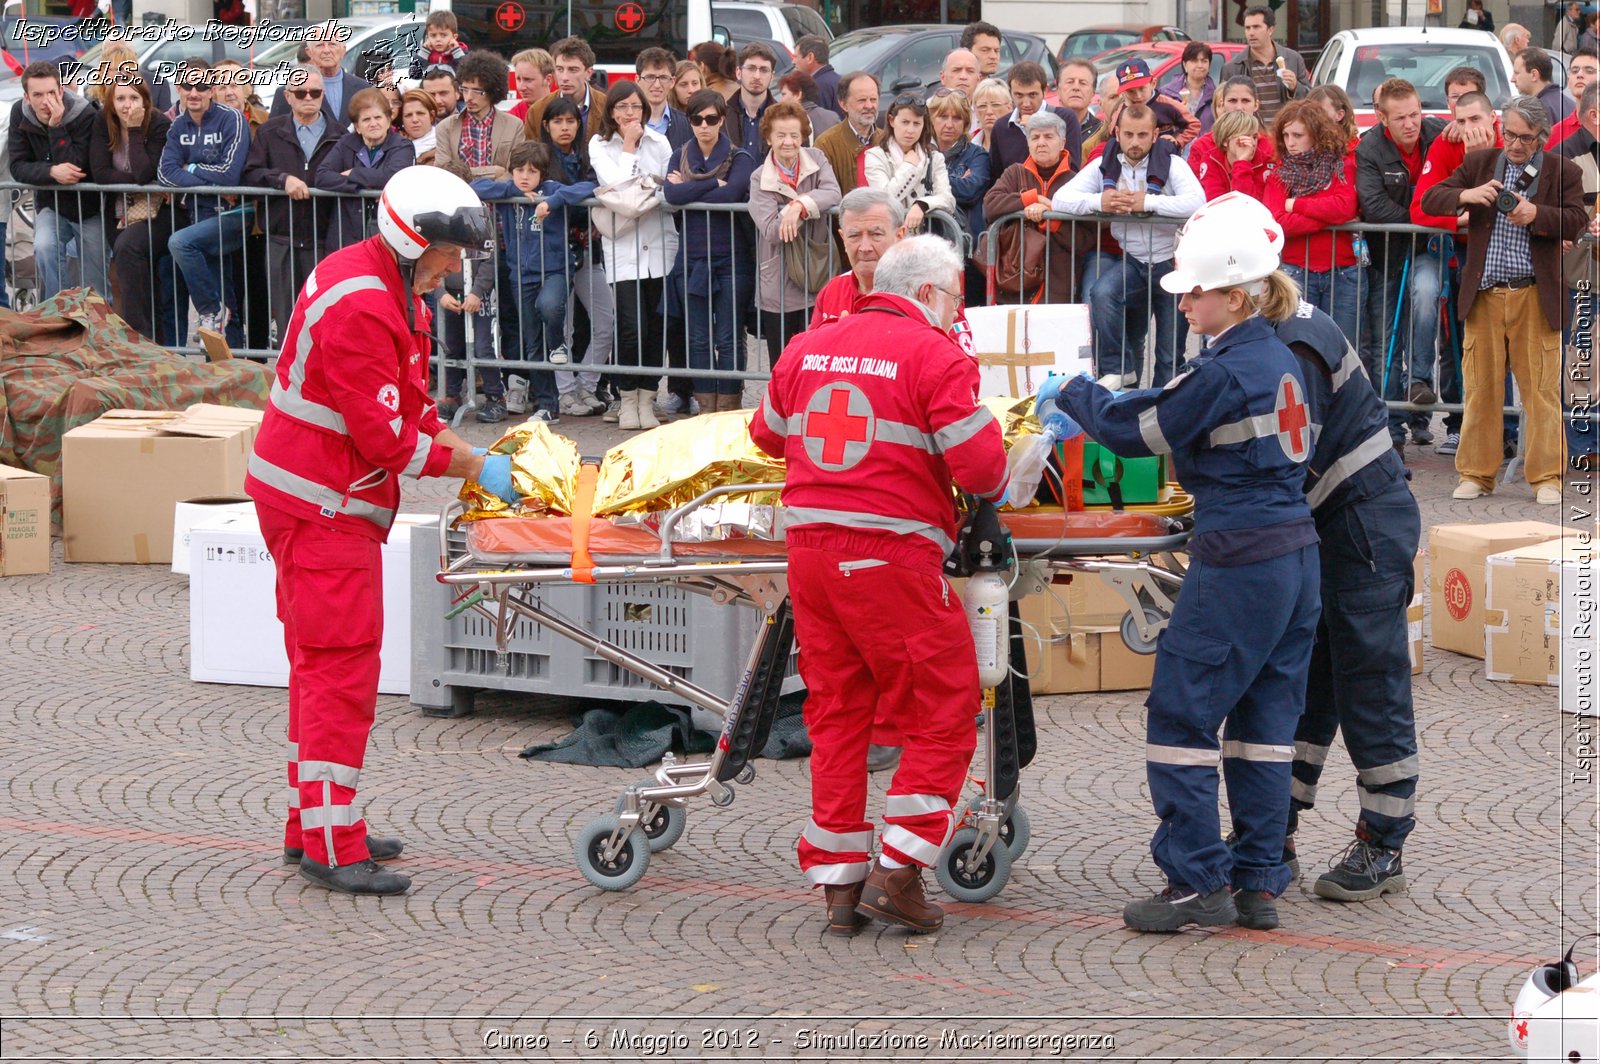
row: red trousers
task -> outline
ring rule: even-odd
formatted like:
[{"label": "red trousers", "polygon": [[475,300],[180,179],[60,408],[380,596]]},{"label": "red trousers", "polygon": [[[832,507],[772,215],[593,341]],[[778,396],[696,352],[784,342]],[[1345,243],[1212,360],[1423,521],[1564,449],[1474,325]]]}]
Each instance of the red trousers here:
[{"label": "red trousers", "polygon": [[288,778],[291,795],[283,845],[303,849],[305,857],[334,867],[367,860],[366,825],[356,811],[355,798],[368,737],[375,715],[383,619],[381,545],[369,537],[342,531],[257,503],[259,523],[276,568],[276,598],[289,664]]},{"label": "red trousers", "polygon": [[875,827],[865,818],[868,787],[866,756],[876,717],[894,727],[903,737],[904,750],[886,799],[882,852],[904,862],[932,866],[953,827],[953,811],[976,745],[975,717],[980,703],[975,648],[960,602],[942,575],[826,550],[796,547],[790,551],[789,584],[800,651],[799,668],[809,690],[803,716],[814,747],[811,762],[813,814],[798,843],[799,864],[813,886],[849,884],[866,878]]}]

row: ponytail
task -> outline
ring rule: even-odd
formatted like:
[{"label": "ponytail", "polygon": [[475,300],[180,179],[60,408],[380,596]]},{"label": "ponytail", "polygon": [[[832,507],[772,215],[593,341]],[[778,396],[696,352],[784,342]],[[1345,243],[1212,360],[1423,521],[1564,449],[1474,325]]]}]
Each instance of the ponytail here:
[{"label": "ponytail", "polygon": [[1264,291],[1254,300],[1262,316],[1275,325],[1290,319],[1297,310],[1300,302],[1300,292],[1294,280],[1279,268],[1262,281]]}]

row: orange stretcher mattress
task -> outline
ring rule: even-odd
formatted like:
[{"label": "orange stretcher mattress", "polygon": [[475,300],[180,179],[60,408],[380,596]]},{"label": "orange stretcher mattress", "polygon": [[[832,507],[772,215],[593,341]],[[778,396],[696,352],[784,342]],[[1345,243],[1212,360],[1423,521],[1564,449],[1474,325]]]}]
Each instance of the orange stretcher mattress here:
[{"label": "orange stretcher mattress", "polygon": [[[1071,554],[1074,541],[1158,540],[1175,535],[1170,518],[1149,512],[1101,510],[1065,513],[1060,510],[1031,510],[1002,514],[1002,519],[1016,541],[1059,543],[1063,554]],[[480,559],[565,563],[572,556],[574,519],[564,515],[539,518],[487,520],[470,523],[467,530],[468,551]],[[637,524],[616,524],[607,518],[592,518],[589,523],[589,551],[596,561],[656,558],[662,545],[654,531]],[[787,548],[782,541],[745,538],[702,542],[674,542],[672,555],[687,560],[750,560],[785,557]]]}]

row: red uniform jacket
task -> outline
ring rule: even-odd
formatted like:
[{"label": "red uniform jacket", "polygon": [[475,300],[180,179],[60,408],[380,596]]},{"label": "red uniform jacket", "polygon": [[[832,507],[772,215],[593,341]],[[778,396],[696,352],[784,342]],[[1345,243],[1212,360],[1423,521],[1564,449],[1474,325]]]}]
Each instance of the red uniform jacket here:
[{"label": "red uniform jacket", "polygon": [[960,523],[951,488],[952,480],[969,492],[997,502],[1009,483],[999,422],[976,399],[978,365],[932,323],[918,303],[893,295],[874,293],[863,297],[855,314],[799,335],[787,345],[749,429],[752,439],[764,452],[786,459],[784,498],[786,538],[791,545],[836,550],[937,573],[953,547]]},{"label": "red uniform jacket", "polygon": [[[853,271],[847,271],[828,282],[817,294],[809,327],[813,329],[838,320],[858,310],[869,294],[861,292]],[[969,357],[976,353],[970,325],[962,308],[958,309],[949,334]]]},{"label": "red uniform jacket", "polygon": [[1260,201],[1264,201],[1266,179],[1275,165],[1275,150],[1272,140],[1266,135],[1258,136],[1256,153],[1252,159],[1230,164],[1225,152],[1216,145],[1209,131],[1196,140],[1187,159],[1203,188],[1208,201],[1231,191],[1240,191]]},{"label": "red uniform jacket", "polygon": [[279,358],[269,406],[248,467],[245,490],[256,501],[310,520],[324,519],[339,527],[384,541],[400,501],[399,476],[441,476],[449,463],[452,450],[433,439],[444,427],[427,392],[428,313],[421,299],[413,295],[416,333],[409,329],[398,262],[379,236],[329,254],[312,272],[295,306]]}]

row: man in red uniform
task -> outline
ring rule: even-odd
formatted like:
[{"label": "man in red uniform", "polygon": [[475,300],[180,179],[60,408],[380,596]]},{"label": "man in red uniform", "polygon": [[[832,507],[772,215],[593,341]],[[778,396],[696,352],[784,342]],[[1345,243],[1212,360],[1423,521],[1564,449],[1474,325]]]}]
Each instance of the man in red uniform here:
[{"label": "man in red uniform", "polygon": [[[942,926],[943,911],[924,897],[919,869],[934,864],[953,826],[953,809],[975,746],[979,688],[973,640],[961,605],[941,573],[961,523],[952,501],[951,480],[984,499],[1003,500],[1009,480],[999,424],[976,400],[978,368],[947,335],[961,301],[962,262],[947,242],[924,235],[899,242],[877,265],[874,288],[846,318],[795,337],[784,352],[749,431],[757,446],[788,463],[783,499],[800,667],[809,691],[804,717],[814,748],[811,765],[813,814],[798,843],[799,864],[812,884],[825,887],[830,932],[852,934],[865,914],[924,933]],[[875,829],[866,818],[866,757],[875,715],[884,717],[904,736],[904,753],[888,790],[880,856],[868,870]]]},{"label": "man in red uniform", "polygon": [[400,500],[399,476],[472,477],[504,498],[516,497],[509,483],[509,456],[483,457],[441,423],[427,392],[428,314],[419,295],[432,289],[467,256],[483,255],[493,230],[485,209],[466,183],[438,168],[412,166],[388,181],[378,205],[379,235],[327,256],[308,277],[288,325],[268,410],[245,479],[277,570],[277,604],[290,664],[289,762],[290,806],[284,839],[285,860],[298,861],[301,876],[328,889],[360,894],[399,894],[410,887],[409,877],[381,868],[376,862],[400,855],[399,839],[371,837],[354,804],[375,708],[383,618],[381,552]]},{"label": "man in red uniform", "polygon": [[[862,187],[847,193],[840,202],[839,231],[851,269],[829,281],[817,294],[810,324],[811,329],[835,321],[857,310],[874,288],[874,274],[880,257],[905,237],[905,209],[880,189]],[[963,308],[958,307],[950,334],[968,355],[975,353],[970,329]]]}]

